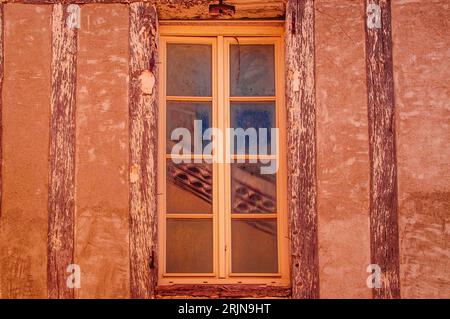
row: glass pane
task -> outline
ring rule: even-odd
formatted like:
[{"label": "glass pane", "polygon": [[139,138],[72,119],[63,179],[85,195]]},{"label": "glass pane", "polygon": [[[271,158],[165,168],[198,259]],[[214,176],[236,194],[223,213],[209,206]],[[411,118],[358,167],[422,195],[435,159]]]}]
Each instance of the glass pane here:
[{"label": "glass pane", "polygon": [[277,234],[277,223],[275,219],[232,219],[232,273],[278,273],[278,267]]},{"label": "glass pane", "polygon": [[[263,167],[270,171],[276,168],[276,163],[275,160],[266,164],[260,163],[237,163],[231,164],[231,192],[232,213],[241,214],[252,213],[250,214],[269,213],[276,213],[276,173],[267,174]],[[273,167],[269,167],[272,163]]]},{"label": "glass pane", "polygon": [[[177,154],[179,154],[181,149],[182,148],[196,154],[202,154],[203,149],[206,144],[211,142],[202,138],[204,131],[211,127],[211,102],[178,102],[168,101],[166,108],[166,151],[169,155],[172,151],[174,145],[178,144],[181,147],[176,149]],[[189,130],[189,135],[181,135],[185,130],[173,131],[178,128]],[[193,149],[197,138],[198,150]],[[171,138],[172,133],[176,133],[173,141]],[[199,138],[193,133],[197,132]],[[198,129],[194,132],[194,128]]]},{"label": "glass pane", "polygon": [[172,159],[167,160],[166,207],[167,214],[187,214],[212,213],[212,165],[208,164],[203,164],[185,163],[175,164]]},{"label": "glass pane", "polygon": [[230,45],[230,76],[231,96],[275,96],[275,76],[274,53],[274,45]]},{"label": "glass pane", "polygon": [[166,254],[166,271],[169,273],[213,273],[213,234],[212,219],[167,219]]},{"label": "glass pane", "polygon": [[236,102],[231,104],[231,127],[235,129],[233,138],[234,142],[234,147],[233,152],[236,154],[257,154],[261,155],[268,154],[276,154],[275,143],[272,147],[272,138],[271,129],[276,127],[275,112],[275,102]]},{"label": "glass pane", "polygon": [[167,83],[166,94],[170,96],[212,96],[211,86],[212,88],[212,50],[211,45],[197,44],[167,44]]}]

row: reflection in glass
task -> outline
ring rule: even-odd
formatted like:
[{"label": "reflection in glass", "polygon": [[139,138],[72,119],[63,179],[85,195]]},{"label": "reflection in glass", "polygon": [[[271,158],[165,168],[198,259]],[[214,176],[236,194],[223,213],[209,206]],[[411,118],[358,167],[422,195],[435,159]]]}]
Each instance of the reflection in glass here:
[{"label": "reflection in glass", "polygon": [[255,163],[233,163],[231,166],[231,201],[232,213],[241,214],[247,214],[276,213],[276,174],[261,174],[261,167],[269,164]]},{"label": "reflection in glass", "polygon": [[[232,102],[230,111],[231,121],[231,128],[235,129],[235,136],[233,137],[234,145],[233,153],[242,155],[245,154],[257,154],[261,155],[270,154],[275,154],[276,152],[272,150],[272,136],[271,129],[275,127],[275,104],[272,102]],[[263,144],[266,148],[260,148]],[[259,131],[263,128],[263,132]],[[254,138],[255,134],[257,138]]]},{"label": "reflection in glass", "polygon": [[213,236],[212,219],[167,219],[166,254],[166,271],[169,273],[209,273],[213,272]]},{"label": "reflection in glass", "polygon": [[167,78],[166,83],[168,96],[211,96],[212,92],[211,88],[212,84],[212,50],[211,45],[197,44],[167,44]]},{"label": "reflection in glass", "polygon": [[232,219],[232,273],[278,273],[278,267],[277,234],[277,224],[276,219]]},{"label": "reflection in glass", "polygon": [[212,165],[208,164],[203,164],[185,163],[175,164],[172,159],[167,160],[166,191],[166,212],[169,214],[189,214],[212,213]]},{"label": "reflection in glass", "polygon": [[[173,146],[181,141],[184,149],[196,154],[201,154],[203,149],[206,144],[210,143],[210,141],[206,139],[201,139],[205,130],[211,127],[211,102],[180,102],[168,101],[166,105],[166,117],[167,121],[166,128],[166,151],[169,155],[172,151]],[[172,132],[178,128],[184,128],[188,130],[190,134],[190,139],[184,140],[181,135],[176,135],[177,140],[172,140],[171,137]],[[197,125],[199,136],[200,134],[200,139],[198,143],[201,148],[197,151],[194,150],[194,141],[195,137],[194,132],[194,125]],[[194,122],[196,121],[202,121],[200,122]]]},{"label": "reflection in glass", "polygon": [[230,78],[231,96],[275,96],[275,76],[274,53],[274,45],[249,45],[230,45]]}]

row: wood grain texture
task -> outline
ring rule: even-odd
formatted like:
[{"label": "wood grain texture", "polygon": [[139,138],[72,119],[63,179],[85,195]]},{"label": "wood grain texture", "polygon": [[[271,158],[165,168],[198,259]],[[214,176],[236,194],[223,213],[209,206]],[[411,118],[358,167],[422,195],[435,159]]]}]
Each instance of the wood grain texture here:
[{"label": "wood grain texture", "polygon": [[3,156],[2,152],[3,146],[2,148],[3,125],[2,117],[3,103],[2,93],[3,91],[4,67],[4,14],[3,5],[4,4],[0,3],[0,219],[2,215],[2,191],[3,187],[2,180],[2,170]]},{"label": "wood grain texture", "polygon": [[369,29],[366,23],[366,67],[368,102],[369,137],[370,175],[370,227],[371,249],[371,262],[380,266],[382,271],[382,288],[373,289],[373,298],[400,298],[398,225],[397,212],[397,174],[395,128],[395,112],[392,52],[391,17],[391,0],[366,0],[366,8],[369,3],[378,4],[381,8],[381,28],[375,28]]},{"label": "wood grain texture", "polygon": [[74,255],[74,223],[75,163],[75,133],[76,77],[77,29],[66,28],[66,5],[60,4],[53,5],[52,26],[52,75],[50,145],[49,198],[48,207],[49,218],[48,239],[48,290],[49,298],[74,298],[74,291],[66,286],[67,275],[66,270],[67,266],[73,263]]},{"label": "wood grain texture", "polygon": [[157,298],[189,297],[194,298],[288,298],[291,294],[291,287],[258,285],[235,284],[219,285],[187,285],[175,284],[177,285],[158,286],[156,292]]},{"label": "wood grain texture", "polygon": [[292,298],[319,298],[319,282],[317,228],[316,151],[316,103],[315,99],[314,48],[314,0],[288,0],[286,6],[286,32],[285,36],[286,54],[286,88],[288,164],[288,199],[290,218],[291,258],[291,272]]},{"label": "wood grain texture", "polygon": [[214,3],[218,4],[218,1],[197,1],[199,0],[183,1],[177,2],[172,0],[170,1],[158,1],[157,6],[160,21],[168,19],[172,20],[187,19],[219,19],[223,20],[230,19],[281,19],[284,17],[285,9],[284,1],[280,0],[228,0],[223,2],[235,6],[235,13],[231,15],[215,15],[209,13],[209,4]]},{"label": "wood grain texture", "polygon": [[130,4],[129,36],[130,56],[129,66],[130,80],[129,94],[130,148],[129,170],[130,176],[130,281],[131,298],[153,298],[155,294],[155,288],[157,280],[157,153],[157,131],[158,101],[156,84],[157,74],[158,24],[156,6],[147,3],[140,2]]},{"label": "wood grain texture", "polygon": [[[139,0],[0,0],[1,3],[14,3],[37,4],[59,4],[57,3],[64,4],[95,4],[100,3],[98,4],[107,3],[128,3],[139,2]],[[176,2],[180,2],[184,0],[145,0],[140,2],[153,3],[157,2],[170,3],[171,1]],[[198,0],[207,2],[209,0]]]},{"label": "wood grain texture", "polygon": [[[141,2],[154,3],[157,8],[159,19],[169,20],[190,19],[250,19],[254,18],[263,19],[283,19],[285,11],[285,0],[228,0],[224,2],[235,6],[235,13],[231,15],[218,15],[209,13],[209,4],[214,3],[218,3],[218,1],[206,0],[146,0]],[[45,4],[60,3],[74,3],[79,4],[100,3],[120,3],[127,4],[135,2],[140,2],[140,0],[2,0],[0,2],[11,3]]]}]

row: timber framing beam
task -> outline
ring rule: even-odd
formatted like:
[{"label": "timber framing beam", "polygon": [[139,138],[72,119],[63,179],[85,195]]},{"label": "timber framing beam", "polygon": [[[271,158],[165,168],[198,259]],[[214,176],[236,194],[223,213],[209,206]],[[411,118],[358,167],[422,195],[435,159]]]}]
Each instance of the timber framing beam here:
[{"label": "timber framing beam", "polygon": [[[34,4],[51,4],[49,5],[56,4],[88,4],[92,3],[103,4],[109,4],[120,3],[127,4],[135,2],[139,2],[139,0],[0,0],[1,3],[11,3]],[[146,2],[156,2],[154,1],[143,1]]]},{"label": "timber framing beam", "polygon": [[291,274],[292,298],[319,298],[319,282],[317,228],[318,221],[316,200],[317,196],[316,165],[316,114],[314,56],[315,47],[314,36],[314,0],[288,0],[286,4],[286,26],[285,30],[286,60],[286,98],[287,120],[288,168],[288,201],[290,217],[291,259]]},{"label": "timber framing beam", "polygon": [[[373,289],[373,298],[400,298],[398,221],[397,216],[397,178],[395,116],[392,47],[391,22],[391,0],[365,0],[366,12],[374,10],[381,14],[381,24],[366,22],[366,61],[368,104],[370,174],[370,229],[371,251],[371,263],[379,265],[382,272],[382,287]],[[377,12],[371,12],[367,14],[377,14]]]},{"label": "timber framing beam", "polygon": [[75,124],[76,92],[76,66],[77,44],[77,30],[66,26],[66,5],[56,3],[53,7],[52,20],[52,61],[50,141],[49,195],[48,200],[48,214],[49,218],[48,237],[48,292],[49,298],[74,298],[74,290],[69,288],[66,283],[67,277],[66,269],[74,261],[74,216],[75,206],[74,202],[75,188]]},{"label": "timber framing beam", "polygon": [[183,284],[185,285],[175,284],[176,285],[158,286],[157,289],[156,294],[158,298],[190,297],[197,298],[265,298],[269,297],[274,298],[289,298],[291,295],[291,289],[287,287],[277,286],[242,284],[210,285]]},{"label": "timber framing beam", "polygon": [[129,32],[130,59],[129,63],[130,83],[129,91],[130,149],[129,169],[130,175],[130,270],[131,280],[130,285],[132,298],[154,298],[158,275],[157,270],[157,169],[157,151],[158,113],[157,78],[158,26],[157,11],[154,5],[142,2],[129,4],[129,19],[130,23]]},{"label": "timber framing beam", "polygon": [[188,8],[195,5],[207,5],[211,3],[211,0],[0,0],[0,3],[13,3],[36,4],[83,4],[96,3],[103,4],[112,3],[122,3],[126,4],[137,3],[159,4],[166,5],[164,4],[171,5],[178,4],[183,6],[184,8]]},{"label": "timber framing beam", "polygon": [[4,67],[4,9],[3,4],[0,3],[0,218],[2,215],[2,203],[3,195],[2,197],[3,191],[2,193],[3,187],[3,173],[2,175],[3,167],[3,151],[2,153],[3,147],[3,120],[2,116],[3,112],[3,93]]}]

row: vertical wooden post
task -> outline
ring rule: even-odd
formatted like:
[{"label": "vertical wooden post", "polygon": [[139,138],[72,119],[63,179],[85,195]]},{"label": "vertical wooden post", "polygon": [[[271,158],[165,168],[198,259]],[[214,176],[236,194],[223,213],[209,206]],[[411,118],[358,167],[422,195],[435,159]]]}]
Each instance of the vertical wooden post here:
[{"label": "vertical wooden post", "polygon": [[2,148],[3,150],[3,121],[2,117],[3,109],[3,99],[2,97],[4,73],[4,49],[3,45],[4,41],[4,17],[3,2],[0,5],[0,219],[2,215],[2,201],[3,197],[2,195],[3,185],[2,181],[3,181],[2,169],[3,157]]},{"label": "vertical wooden post", "polygon": [[48,240],[48,290],[49,298],[74,298],[74,290],[67,287],[66,281],[69,274],[65,273],[68,265],[73,264],[74,248],[74,222],[75,162],[75,134],[76,78],[77,30],[69,28],[66,24],[67,14],[66,10],[67,6],[62,4],[54,4],[52,16],[52,50],[51,113],[50,136],[50,158],[48,211],[49,217]]},{"label": "vertical wooden post", "polygon": [[285,39],[286,51],[286,89],[288,161],[288,196],[290,219],[291,258],[292,298],[319,298],[318,245],[317,241],[316,168],[316,135],[315,131],[316,123],[315,79],[314,68],[315,59],[314,26],[314,0],[288,0],[286,4],[286,29]]},{"label": "vertical wooden post", "polygon": [[158,126],[157,118],[158,114],[157,77],[158,25],[156,7],[152,4],[142,2],[130,3],[130,24],[129,28],[130,52],[129,70],[130,74],[129,105],[130,127],[130,159],[129,163],[130,185],[130,268],[131,281],[130,285],[132,298],[153,298],[155,294],[155,288],[157,280],[157,173],[157,150],[158,142],[157,138]]},{"label": "vertical wooden post", "polygon": [[[380,266],[382,273],[382,288],[374,288],[373,293],[374,298],[400,298],[398,223],[397,218],[397,175],[395,129],[395,112],[392,53],[391,18],[391,11],[390,0],[366,0],[366,13],[368,7],[374,16],[372,21],[366,21],[366,61],[368,104],[369,138],[370,172],[370,226],[371,248],[371,262]],[[381,9],[381,24],[377,23],[377,9]]]}]

